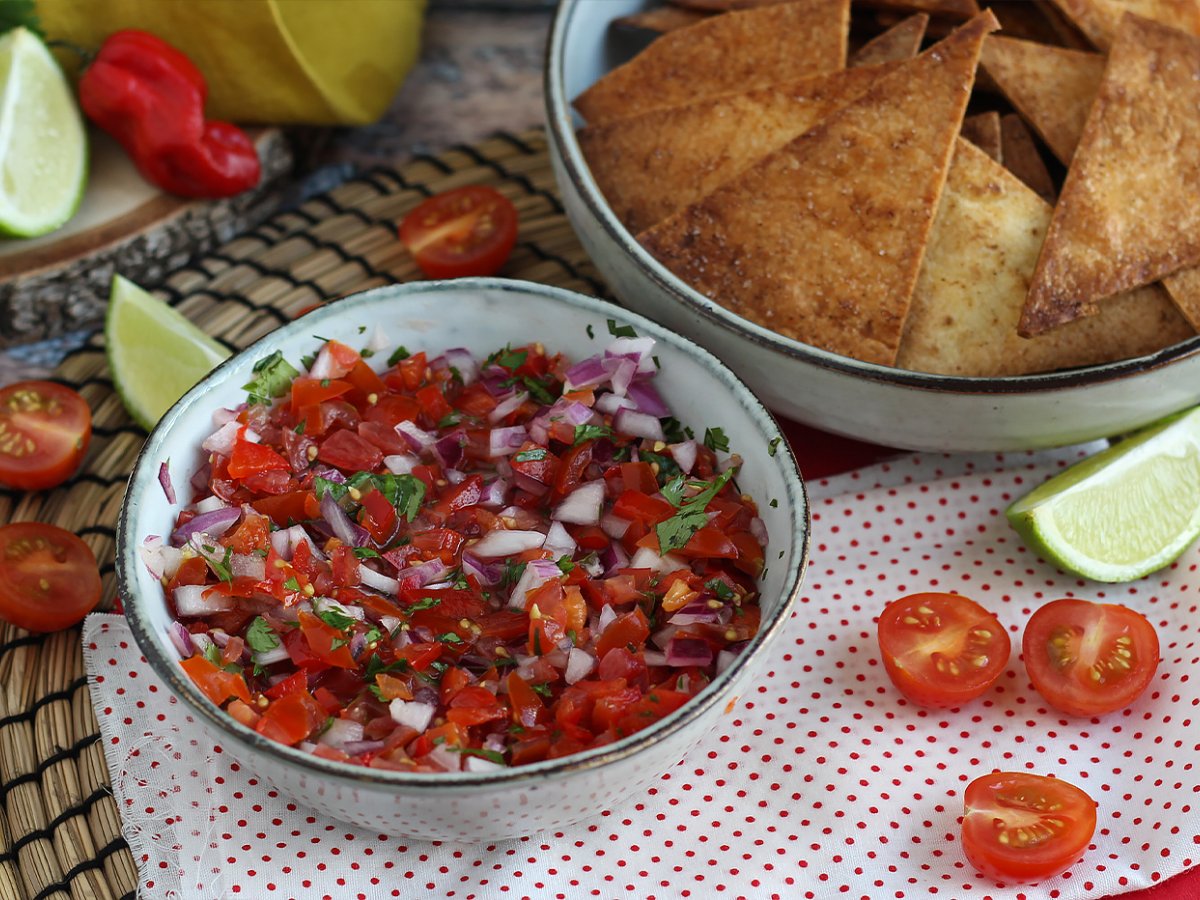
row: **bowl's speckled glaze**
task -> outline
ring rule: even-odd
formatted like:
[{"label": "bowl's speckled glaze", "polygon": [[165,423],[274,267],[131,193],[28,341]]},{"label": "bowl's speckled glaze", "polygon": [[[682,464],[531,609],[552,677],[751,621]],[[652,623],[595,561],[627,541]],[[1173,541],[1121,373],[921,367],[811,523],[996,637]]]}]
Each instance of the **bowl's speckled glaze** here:
[{"label": "bowl's speckled glaze", "polygon": [[[787,620],[800,588],[809,540],[808,505],[796,461],[773,418],[739,379],[707,352],[651,322],[606,303],[559,289],[498,278],[388,286],[339,300],[286,325],[222,364],[191,390],[166,414],[146,443],[133,471],[120,520],[117,555],[119,586],[133,634],[154,671],[225,750],[285,794],[334,817],[387,834],[426,839],[495,841],[564,826],[594,816],[635,794],[677,762],[746,693],[755,663]],[[481,356],[507,343],[519,345],[535,341],[578,360],[600,351],[610,340],[608,319],[656,339],[662,369],[655,383],[679,419],[696,427],[721,425],[744,460],[738,486],[757,499],[771,540],[762,586],[763,627],[748,649],[697,698],[652,727],[613,744],[567,758],[493,772],[426,775],[376,770],[325,760],[263,738],[210,704],[182,671],[166,632],[170,618],[161,586],[140,561],[137,550],[147,536],[170,534],[180,506],[168,502],[158,482],[159,463],[168,459],[174,485],[186,485],[204,460],[199,444],[213,430],[212,411],[241,404],[254,362],[278,350],[294,362],[321,345],[315,334],[357,345],[365,341],[359,326],[381,327],[392,344],[436,352],[460,345]]]},{"label": "bowl's speckled glaze", "polygon": [[608,27],[611,20],[647,6],[644,0],[561,0],[552,25],[545,70],[545,92],[552,161],[567,213],[582,243],[619,298],[630,307],[698,342],[731,367],[777,412],[831,432],[900,448],[943,451],[1003,451],[1067,445],[1130,431],[1200,401],[1200,336],[1144,358],[1041,375],[999,378],[966,378],[915,373],[853,360],[776,334],[731,312],[689,287],[650,256],[614,216],[590,173],[573,133],[580,123],[569,102],[617,62]]}]

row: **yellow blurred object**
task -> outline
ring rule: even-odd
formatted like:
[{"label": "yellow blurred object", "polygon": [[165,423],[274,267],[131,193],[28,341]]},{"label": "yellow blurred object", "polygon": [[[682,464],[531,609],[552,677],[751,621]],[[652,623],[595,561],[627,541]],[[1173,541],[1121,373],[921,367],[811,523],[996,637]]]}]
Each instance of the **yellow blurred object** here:
[{"label": "yellow blurred object", "polygon": [[[37,11],[47,37],[94,51],[111,32],[134,27],[153,33],[186,53],[204,74],[210,89],[206,117],[250,123],[368,124],[382,115],[417,57],[425,0],[85,0],[37,0]],[[59,55],[64,64],[78,63],[69,55]]]}]

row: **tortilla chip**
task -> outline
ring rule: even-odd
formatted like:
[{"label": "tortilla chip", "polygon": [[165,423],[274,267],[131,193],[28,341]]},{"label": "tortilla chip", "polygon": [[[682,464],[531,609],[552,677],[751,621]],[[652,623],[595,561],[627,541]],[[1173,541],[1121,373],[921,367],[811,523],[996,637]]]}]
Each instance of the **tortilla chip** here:
[{"label": "tortilla chip", "polygon": [[638,13],[614,19],[611,25],[615,28],[646,32],[660,35],[696,24],[709,16],[702,11],[686,9],[673,6],[663,6]]},{"label": "tortilla chip", "polygon": [[1122,17],[1127,11],[1192,34],[1200,34],[1200,6],[1192,0],[1052,0],[1068,19],[1073,22],[1097,49],[1108,52],[1119,29]]},{"label": "tortilla chip", "polygon": [[968,117],[964,119],[961,131],[961,136],[982,150],[997,163],[1002,162],[1002,142],[1000,113],[992,111]]},{"label": "tortilla chip", "polygon": [[1047,21],[1050,26],[1057,36],[1056,44],[1068,49],[1077,50],[1083,52],[1090,52],[1095,49],[1093,45],[1083,33],[1058,7],[1052,0],[1037,0],[1036,5]]},{"label": "tortilla chip", "polygon": [[1193,327],[1200,331],[1200,267],[1190,267],[1163,278],[1161,283],[1177,308]]},{"label": "tortilla chip", "polygon": [[575,99],[575,107],[587,121],[597,123],[635,115],[653,109],[675,106],[718,94],[745,91],[844,68],[848,27],[849,0],[802,0],[711,17],[689,27],[665,34],[628,62],[605,75]]},{"label": "tortilla chip", "polygon": [[724,96],[580,129],[577,137],[592,174],[617,218],[633,233],[646,230],[677,211],[700,200],[768,154],[807,131],[825,117],[864,93],[879,77],[900,65],[894,64],[846,70],[785,85]]},{"label": "tortilla chip", "polygon": [[979,6],[976,0],[861,0],[856,5],[886,10],[897,10],[907,13],[915,13],[922,12],[941,17],[947,17],[959,20],[965,20],[979,13]]},{"label": "tortilla chip", "polygon": [[971,144],[960,140],[951,164],[898,353],[898,367],[937,374],[980,377],[1014,376],[1143,356],[1183,340],[1195,333],[1157,286],[1146,287],[1106,300],[1097,316],[1079,320],[1034,338],[1018,337],[1017,328],[1027,288],[1053,209],[1018,179]]},{"label": "tortilla chip", "polygon": [[725,307],[783,335],[847,356],[888,365],[894,361],[903,325],[973,79],[983,36],[997,24],[987,11],[920,56],[878,79],[862,96],[704,198],[639,236],[647,250],[680,278]]},{"label": "tortilla chip", "polygon": [[1069,164],[1104,72],[1105,60],[1103,56],[992,35],[985,41],[980,64],[1021,115],[1038,133],[1061,162]]},{"label": "tortilla chip", "polygon": [[[1000,21],[1002,33],[1008,37],[1039,42],[1045,44],[1059,45],[1061,42],[1056,29],[1043,11],[1044,3],[1032,2],[1002,2],[989,5]],[[1089,46],[1086,41],[1081,41],[1085,46]]]},{"label": "tortilla chip", "polygon": [[748,9],[772,5],[785,2],[790,2],[790,0],[667,0],[671,5],[685,9],[714,13]]},{"label": "tortilla chip", "polygon": [[929,20],[928,14],[919,14],[907,18],[863,45],[850,57],[848,65],[852,67],[861,67],[908,59],[916,55],[920,48]]},{"label": "tortilla chip", "polygon": [[1072,162],[1033,279],[1021,323],[1022,334],[1031,335],[1097,311],[1097,301],[1200,263],[1200,115],[1200,39],[1132,14],[1126,14],[1114,42],[1105,73]]},{"label": "tortilla chip", "polygon": [[1002,164],[1043,199],[1053,204],[1057,194],[1056,188],[1032,135],[1018,115],[1014,114],[1006,114],[1001,119]]}]

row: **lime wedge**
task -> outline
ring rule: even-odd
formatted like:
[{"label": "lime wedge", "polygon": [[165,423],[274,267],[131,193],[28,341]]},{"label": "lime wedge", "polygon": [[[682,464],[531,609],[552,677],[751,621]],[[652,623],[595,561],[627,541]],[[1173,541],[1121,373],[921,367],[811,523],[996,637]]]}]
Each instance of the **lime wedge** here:
[{"label": "lime wedge", "polygon": [[1009,521],[1032,549],[1062,569],[1101,582],[1128,582],[1160,569],[1174,560],[1200,535],[1200,407],[1162,421],[1069,468],[1012,504],[1006,512]]},{"label": "lime wedge", "polygon": [[83,196],[87,172],[87,144],[85,128],[71,88],[48,49],[34,34],[21,27],[0,36],[0,236],[33,237],[57,229],[73,215]]},{"label": "lime wedge", "polygon": [[139,425],[150,430],[173,404],[202,377],[230,355],[230,351],[208,336],[178,312],[121,276],[114,276],[105,325],[106,352],[115,387],[128,412]]}]

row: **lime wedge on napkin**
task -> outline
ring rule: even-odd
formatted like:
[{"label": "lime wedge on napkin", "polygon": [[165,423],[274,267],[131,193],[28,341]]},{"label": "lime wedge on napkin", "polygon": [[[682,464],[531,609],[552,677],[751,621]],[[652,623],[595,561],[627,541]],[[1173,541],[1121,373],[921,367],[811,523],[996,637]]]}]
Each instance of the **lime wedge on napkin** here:
[{"label": "lime wedge on napkin", "polygon": [[1100,582],[1128,582],[1172,563],[1200,534],[1200,407],[1162,421],[1069,468],[1012,504],[1006,512],[1009,521],[1033,550],[1062,569]]},{"label": "lime wedge on napkin", "polygon": [[47,233],[67,222],[82,200],[87,174],[87,143],[84,125],[72,89],[48,49],[31,31],[18,27],[0,37],[0,236],[31,237]]},{"label": "lime wedge on napkin", "polygon": [[148,430],[152,429],[165,412],[191,387],[218,364],[231,355],[229,350],[204,333],[176,310],[121,276],[114,276],[105,323],[106,352],[115,387],[127,410],[137,423]]}]

